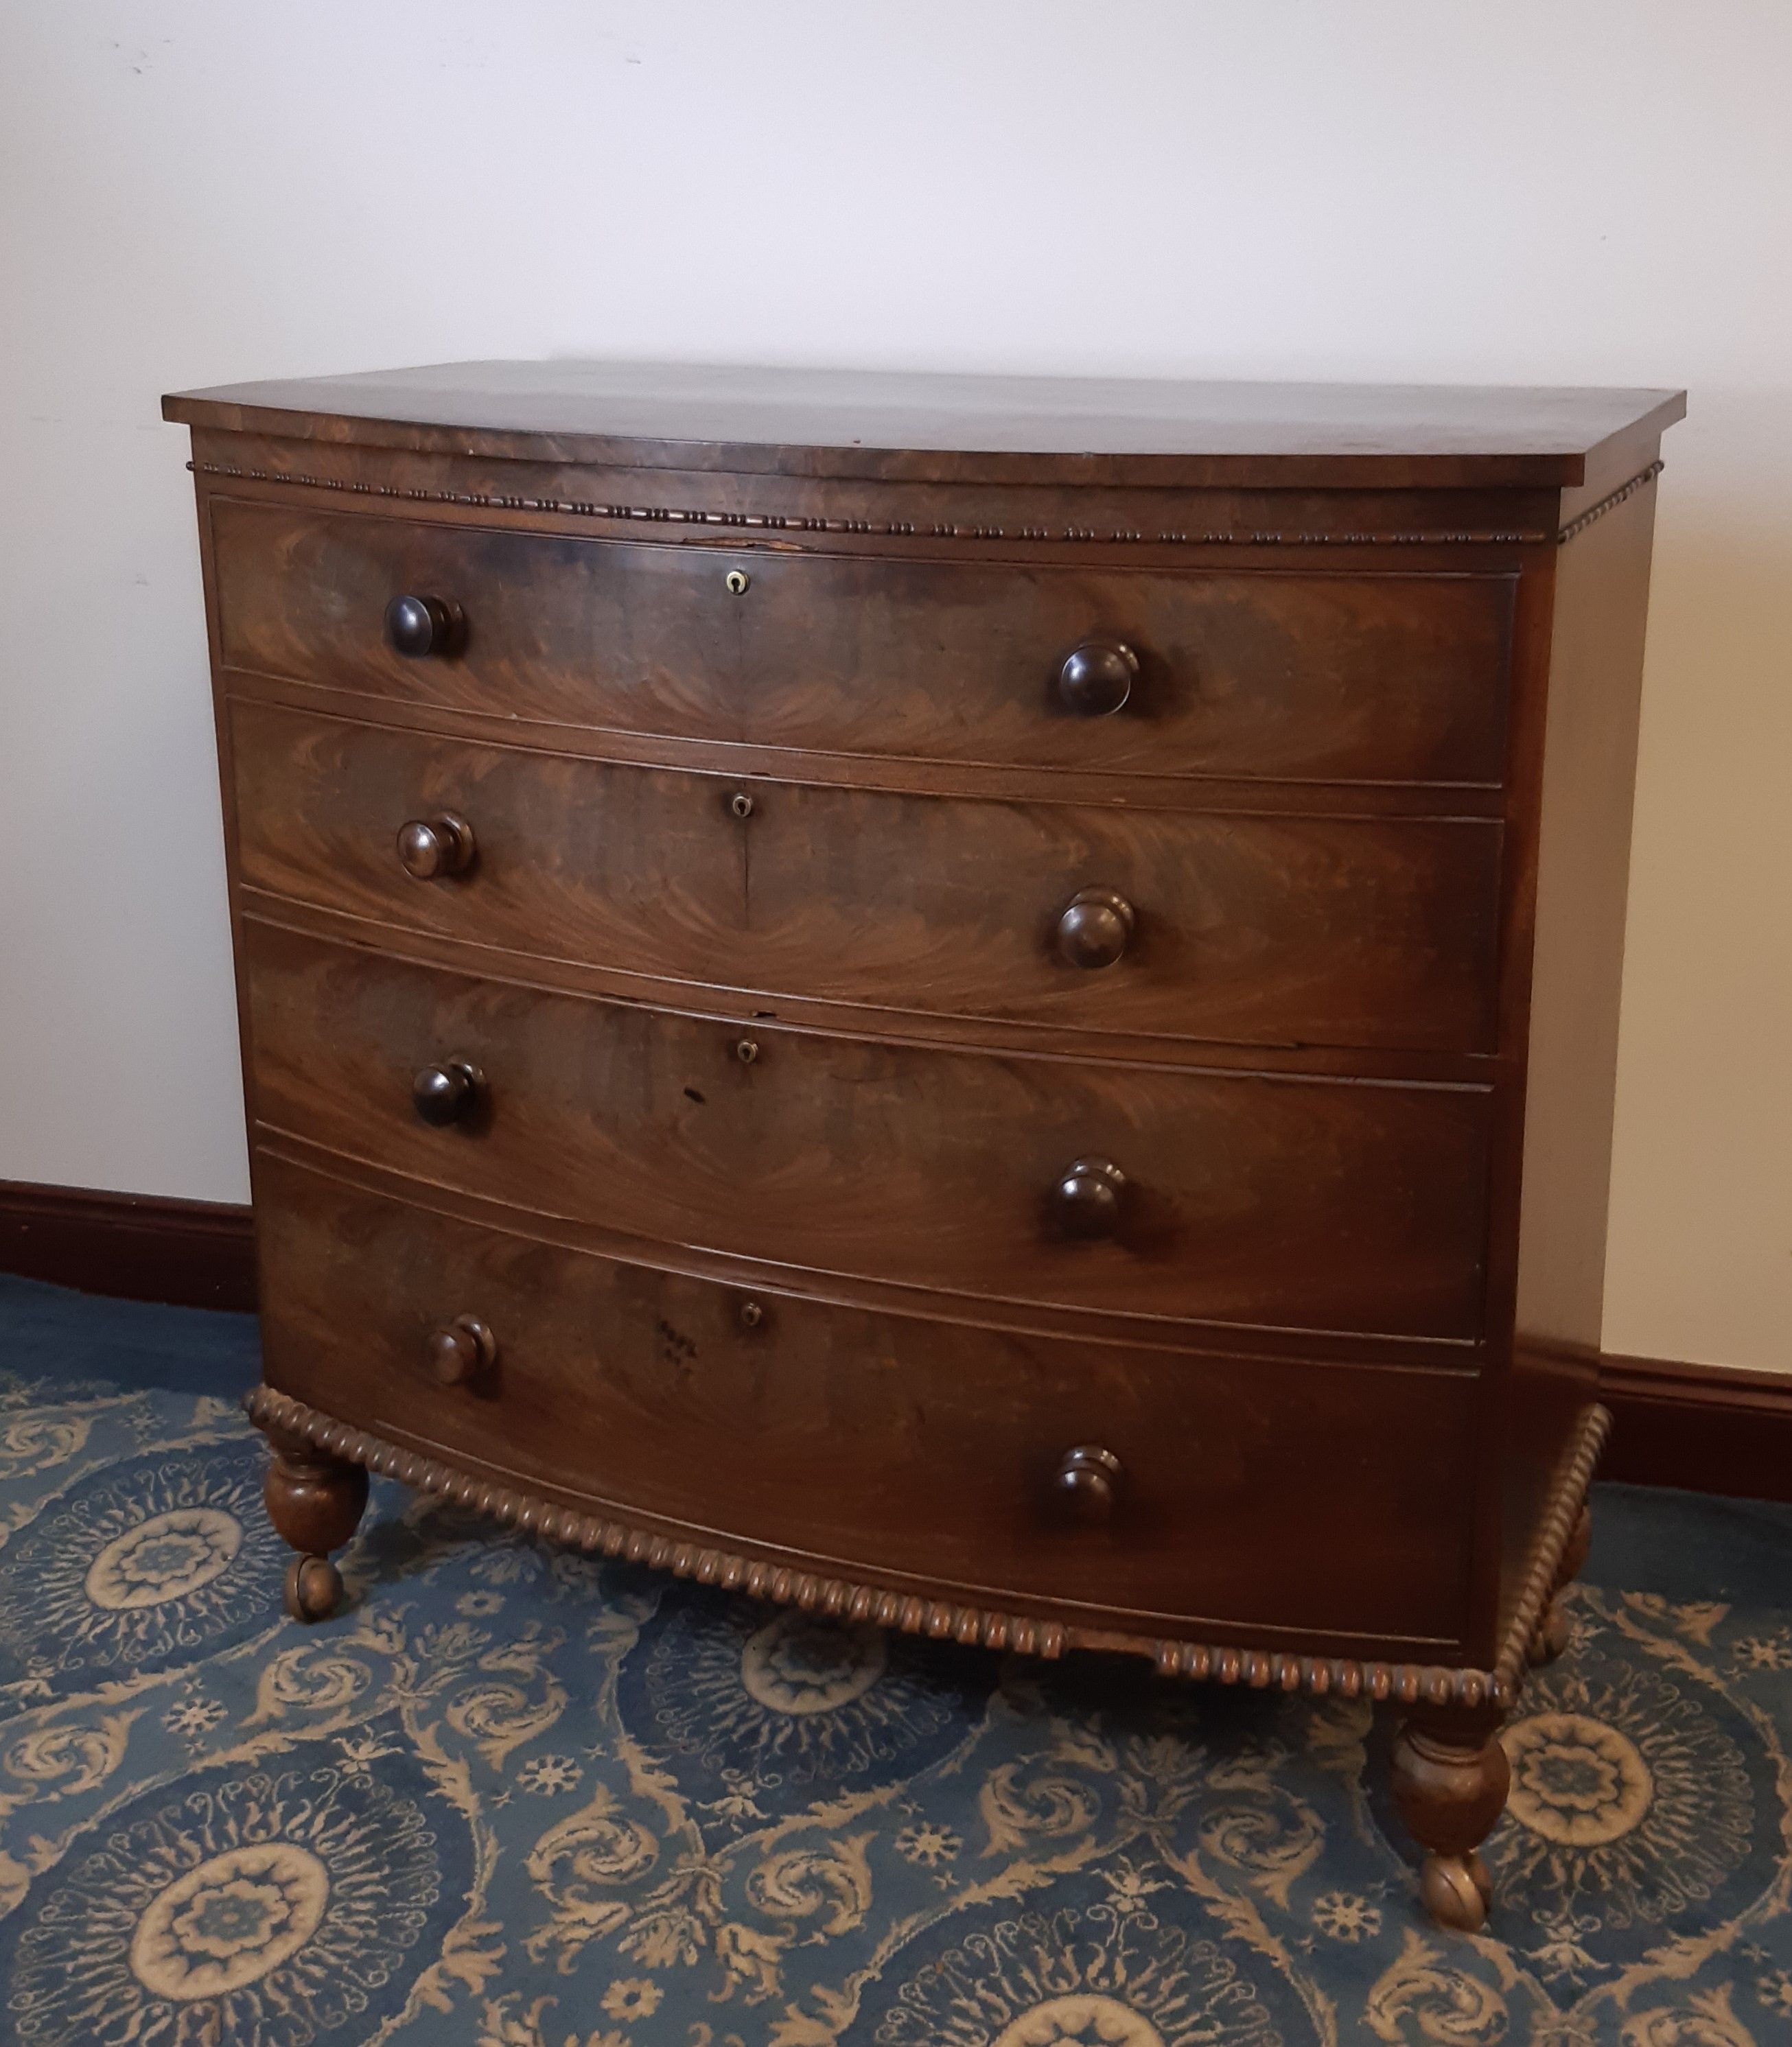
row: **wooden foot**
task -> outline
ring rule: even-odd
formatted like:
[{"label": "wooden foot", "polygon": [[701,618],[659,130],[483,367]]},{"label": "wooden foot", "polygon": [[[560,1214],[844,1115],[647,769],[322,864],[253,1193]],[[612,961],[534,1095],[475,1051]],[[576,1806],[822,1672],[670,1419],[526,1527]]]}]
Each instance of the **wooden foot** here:
[{"label": "wooden foot", "polygon": [[1582,1506],[1558,1569],[1549,1604],[1527,1646],[1528,1662],[1534,1666],[1552,1662],[1566,1650],[1572,1639],[1572,1624],[1562,1595],[1585,1565],[1590,1544],[1591,1527],[1590,1508]]},{"label": "wooden foot", "polygon": [[1437,1923],[1457,1930],[1476,1932],[1485,1923],[1492,1905],[1492,1883],[1477,1849],[1504,1810],[1510,1780],[1509,1763],[1496,1736],[1500,1716],[1493,1711],[1422,1708],[1411,1712],[1395,1739],[1390,1784],[1395,1805],[1410,1832],[1428,1852],[1420,1875],[1420,1898]]},{"label": "wooden foot", "polygon": [[343,1582],[327,1554],[350,1539],[365,1508],[370,1485],[366,1469],[322,1453],[302,1438],[271,1429],[268,1433],[271,1457],[263,1490],[269,1516],[277,1532],[298,1554],[287,1571],[284,1597],[286,1611],[296,1619],[309,1622],[327,1618],[341,1600]]},{"label": "wooden foot", "polygon": [[288,1616],[306,1623],[327,1619],[335,1611],[343,1595],[343,1581],[335,1565],[325,1556],[296,1556],[289,1565],[284,1583],[284,1604]]}]

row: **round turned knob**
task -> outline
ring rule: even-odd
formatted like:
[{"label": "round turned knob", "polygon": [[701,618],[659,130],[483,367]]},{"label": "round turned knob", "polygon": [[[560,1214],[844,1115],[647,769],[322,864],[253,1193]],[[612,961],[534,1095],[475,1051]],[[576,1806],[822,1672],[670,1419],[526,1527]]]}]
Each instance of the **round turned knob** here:
[{"label": "round turned knob", "polygon": [[398,857],[407,873],[417,880],[432,880],[463,873],[471,865],[477,849],[472,827],[466,819],[447,812],[432,819],[411,819],[401,826],[396,838]]},{"label": "round turned knob", "polygon": [[387,640],[396,652],[408,658],[419,658],[447,653],[456,641],[460,620],[458,608],[435,596],[403,594],[393,598],[385,609],[385,625]]},{"label": "round turned knob", "polygon": [[1120,961],[1132,935],[1136,915],[1131,904],[1116,891],[1091,888],[1078,892],[1062,913],[1056,926],[1059,953],[1066,963],[1078,969],[1095,969],[1110,966]]},{"label": "round turned knob", "polygon": [[453,1058],[420,1069],[414,1076],[412,1093],[413,1105],[420,1120],[436,1127],[445,1127],[465,1120],[477,1105],[483,1085],[483,1076],[478,1067],[464,1059]]},{"label": "round turned knob", "polygon": [[490,1327],[474,1317],[463,1315],[430,1332],[424,1345],[425,1364],[432,1379],[444,1387],[466,1384],[490,1368],[497,1357],[497,1343]]},{"label": "round turned knob", "polygon": [[1120,1460],[1111,1452],[1095,1445],[1078,1445],[1066,1452],[1058,1465],[1054,1480],[1054,1492],[1068,1514],[1086,1525],[1098,1524],[1109,1519],[1116,1503],[1124,1476]]},{"label": "round turned knob", "polygon": [[1079,644],[1065,658],[1059,674],[1059,691],[1064,706],[1074,714],[1085,716],[1105,715],[1117,711],[1126,703],[1139,669],[1138,656],[1123,644],[1089,641]]},{"label": "round turned knob", "polygon": [[1064,1171],[1054,1190],[1059,1219],[1066,1234],[1082,1240],[1112,1236],[1119,1222],[1122,1193],[1126,1185],[1125,1175],[1117,1166],[1104,1159],[1078,1159]]}]

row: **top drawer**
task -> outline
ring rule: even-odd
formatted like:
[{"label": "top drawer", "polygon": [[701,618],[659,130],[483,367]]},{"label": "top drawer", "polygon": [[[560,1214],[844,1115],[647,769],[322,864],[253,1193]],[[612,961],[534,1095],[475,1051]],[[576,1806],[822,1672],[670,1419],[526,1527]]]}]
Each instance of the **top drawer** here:
[{"label": "top drawer", "polygon": [[[223,500],[212,507],[219,629],[226,664],[401,700],[646,734],[874,756],[1157,774],[1493,784],[1502,780],[1512,579],[1503,575],[1141,571],[783,554],[742,548],[617,543]],[[1084,643],[1128,650],[1137,664],[1123,706],[1107,714],[1071,707],[1061,678],[1066,658]],[[404,657],[387,644],[386,607],[399,594],[434,598],[460,614],[451,651]]]}]

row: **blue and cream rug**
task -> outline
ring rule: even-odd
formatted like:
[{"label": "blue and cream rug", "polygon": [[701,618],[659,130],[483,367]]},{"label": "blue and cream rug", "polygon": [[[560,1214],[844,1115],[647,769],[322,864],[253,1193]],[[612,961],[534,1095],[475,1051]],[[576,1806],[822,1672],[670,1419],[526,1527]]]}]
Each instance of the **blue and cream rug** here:
[{"label": "blue and cream rug", "polygon": [[346,1566],[351,1602],[334,1622],[304,1631],[280,1616],[284,1554],[258,1507],[262,1452],[234,1404],[256,1368],[247,1319],[119,1305],[0,1279],[0,2039],[45,2047],[1272,2047],[1277,2041],[1792,2047],[1792,1512],[1606,1488],[1571,1654],[1535,1684],[1511,1730],[1512,1804],[1489,1847],[1499,1939],[1442,1936],[1415,1911],[1409,1853],[1378,1792],[1384,1732],[1361,1706],[1163,1685],[1130,1663],[1041,1666],[810,1620],[492,1533],[381,1483]]}]

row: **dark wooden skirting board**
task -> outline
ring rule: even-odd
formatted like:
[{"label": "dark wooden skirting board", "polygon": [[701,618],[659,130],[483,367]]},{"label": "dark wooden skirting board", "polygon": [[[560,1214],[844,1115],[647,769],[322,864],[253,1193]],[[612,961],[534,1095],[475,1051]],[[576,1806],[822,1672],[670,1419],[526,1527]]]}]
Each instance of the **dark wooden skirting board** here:
[{"label": "dark wooden skirting board", "polygon": [[[256,1287],[252,1213],[246,1205],[202,1202],[25,1182],[0,1182],[0,1271],[122,1298],[242,1310],[255,1309]],[[1792,1376],[1651,1359],[1607,1356],[1600,1364],[1600,1398],[1615,1418],[1599,1476],[1622,1482],[1669,1486],[1720,1495],[1792,1502]]]},{"label": "dark wooden skirting board", "polygon": [[1600,1475],[1605,1479],[1792,1503],[1792,1372],[1777,1374],[1686,1363],[1608,1355],[1600,1361],[1600,1397],[1615,1415],[1613,1434]]},{"label": "dark wooden skirting board", "polygon": [[213,1203],[26,1182],[0,1182],[0,1271],[119,1298],[161,1303],[252,1311],[257,1304],[253,1213],[246,1205]]}]

